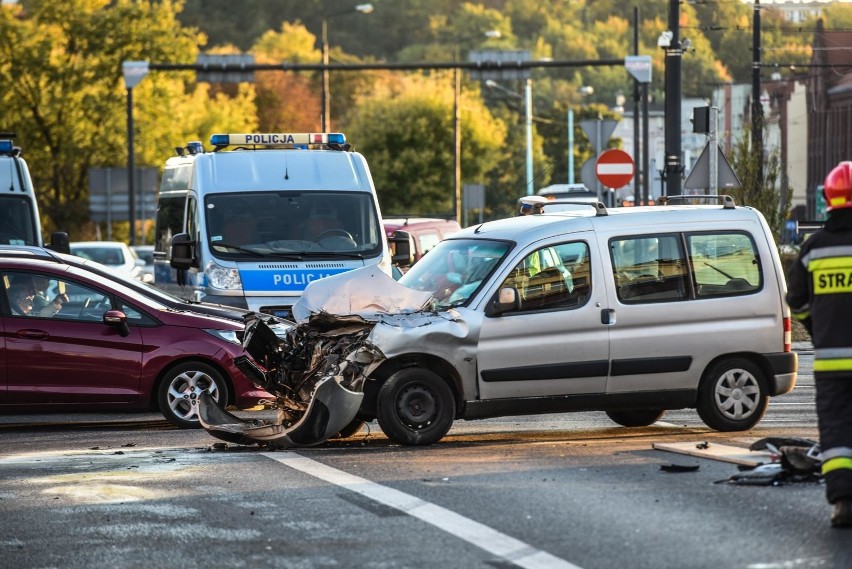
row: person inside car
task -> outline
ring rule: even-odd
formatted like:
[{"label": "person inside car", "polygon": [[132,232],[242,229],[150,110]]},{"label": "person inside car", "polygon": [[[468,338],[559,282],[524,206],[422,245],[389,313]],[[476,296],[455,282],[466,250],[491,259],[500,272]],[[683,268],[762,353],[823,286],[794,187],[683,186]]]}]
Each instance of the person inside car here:
[{"label": "person inside car", "polygon": [[[48,317],[53,316],[60,311],[63,305],[69,298],[64,294],[58,294],[50,301],[46,291],[49,285],[49,280],[42,277],[31,277],[27,275],[17,275],[12,277],[12,286],[10,290],[10,302],[13,308],[20,310],[19,315],[24,315]],[[21,299],[17,304],[15,297],[21,296],[18,290],[24,291],[27,301],[25,305]]]},{"label": "person inside car", "polygon": [[8,296],[12,314],[30,316],[33,310],[33,294],[26,286],[19,284],[13,284],[8,290]]}]

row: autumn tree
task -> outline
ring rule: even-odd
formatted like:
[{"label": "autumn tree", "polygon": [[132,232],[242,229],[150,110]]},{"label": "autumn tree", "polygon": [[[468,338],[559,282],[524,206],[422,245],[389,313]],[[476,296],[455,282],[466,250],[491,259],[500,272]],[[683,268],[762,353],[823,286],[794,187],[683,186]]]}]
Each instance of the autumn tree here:
[{"label": "autumn tree", "polygon": [[[353,113],[347,136],[369,162],[384,214],[412,213],[427,214],[451,214],[453,207],[453,108],[452,81],[449,74],[435,74],[430,76],[408,75],[394,85],[384,85],[363,95]],[[463,182],[472,183],[481,181],[488,170],[496,168],[506,133],[504,125],[493,118],[474,93],[463,91],[461,99],[461,128],[462,144],[461,165]]]},{"label": "autumn tree", "polygon": [[[63,229],[78,237],[88,217],[88,174],[90,167],[125,166],[127,161],[126,92],[121,72],[123,60],[192,63],[205,38],[196,30],[183,28],[175,18],[183,3],[176,1],[147,2],[138,0],[28,0],[0,6],[0,82],[5,86],[0,95],[3,110],[2,129],[14,131],[32,170],[46,231]],[[137,165],[160,166],[175,147],[219,129],[252,127],[255,121],[252,89],[242,89],[236,99],[220,97],[211,101],[206,85],[197,85],[191,73],[151,73],[134,89]]]}]

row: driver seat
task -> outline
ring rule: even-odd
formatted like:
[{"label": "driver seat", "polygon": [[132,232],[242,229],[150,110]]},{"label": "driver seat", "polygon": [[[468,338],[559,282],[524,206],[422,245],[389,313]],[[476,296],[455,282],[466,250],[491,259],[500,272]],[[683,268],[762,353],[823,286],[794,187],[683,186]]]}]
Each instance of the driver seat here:
[{"label": "driver seat", "polygon": [[328,231],[335,229],[342,229],[343,225],[338,218],[336,209],[328,203],[318,202],[312,206],[310,216],[304,225],[302,238],[309,241],[315,241],[319,236]]}]

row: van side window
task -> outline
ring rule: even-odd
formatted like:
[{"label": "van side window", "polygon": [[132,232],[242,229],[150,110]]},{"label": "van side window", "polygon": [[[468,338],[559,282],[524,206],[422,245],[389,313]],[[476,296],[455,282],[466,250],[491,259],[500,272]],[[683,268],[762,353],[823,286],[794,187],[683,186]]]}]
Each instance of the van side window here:
[{"label": "van side window", "polygon": [[160,195],[158,203],[156,222],[155,249],[156,251],[165,253],[169,251],[172,236],[183,231],[183,218],[185,199],[185,195],[171,196],[166,196]]},{"label": "van side window", "polygon": [[686,235],[690,258],[693,269],[697,297],[725,296],[750,294],[762,288],[762,277],[759,261],[754,242],[748,234],[739,232],[722,232],[718,233],[695,233]]},{"label": "van side window", "polygon": [[197,201],[194,196],[190,195],[187,201],[186,233],[194,240],[198,240],[199,239],[197,223]]},{"label": "van side window", "polygon": [[610,243],[610,250],[617,293],[619,300],[626,304],[679,301],[688,298],[688,269],[684,256],[679,234],[672,235],[636,236],[613,239]]},{"label": "van side window", "polygon": [[591,271],[588,245],[584,242],[571,242],[558,245],[545,247],[532,252],[513,268],[500,288],[508,287],[517,288],[520,299],[520,312],[542,310],[575,308],[585,303],[589,297],[591,282]]}]

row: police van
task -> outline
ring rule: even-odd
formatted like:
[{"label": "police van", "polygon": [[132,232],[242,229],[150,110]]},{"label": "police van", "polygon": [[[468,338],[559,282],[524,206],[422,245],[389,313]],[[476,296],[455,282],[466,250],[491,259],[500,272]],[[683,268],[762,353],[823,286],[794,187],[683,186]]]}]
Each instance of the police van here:
[{"label": "police van", "polygon": [[[35,193],[27,164],[21,156],[21,148],[13,145],[14,133],[0,133],[0,245],[16,245],[39,246],[44,245],[39,213]],[[56,232],[51,235],[49,247],[60,252],[69,253],[69,236],[63,232]]]},{"label": "police van", "polygon": [[248,134],[216,134],[211,137],[212,150],[205,150],[201,142],[191,142],[166,162],[158,199],[155,246],[155,286],[186,298],[227,305],[291,319],[291,307],[310,281],[375,264],[389,275],[392,268],[374,184],[365,157],[351,150],[342,133],[252,133]]}]

